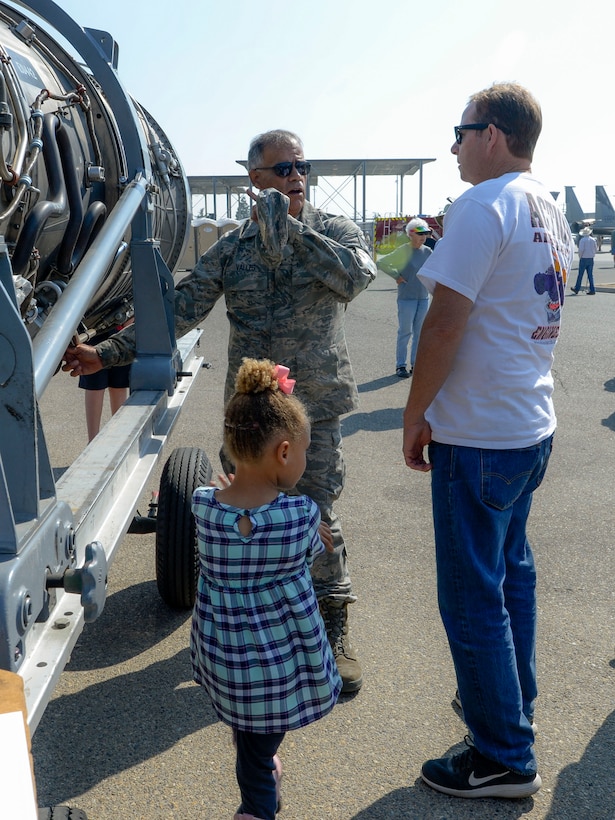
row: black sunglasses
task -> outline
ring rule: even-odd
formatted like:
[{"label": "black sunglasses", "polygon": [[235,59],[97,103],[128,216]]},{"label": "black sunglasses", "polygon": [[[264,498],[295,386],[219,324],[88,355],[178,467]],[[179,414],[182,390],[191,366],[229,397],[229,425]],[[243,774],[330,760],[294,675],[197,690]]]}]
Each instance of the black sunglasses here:
[{"label": "black sunglasses", "polygon": [[471,123],[469,124],[454,126],[455,139],[457,144],[462,144],[463,130],[470,130],[481,131],[485,130],[492,124],[506,135],[510,135],[511,131],[507,128],[498,125],[494,123]]},{"label": "black sunglasses", "polygon": [[300,175],[309,175],[311,168],[311,163],[308,161],[300,160],[296,160],[293,162],[281,162],[271,166],[251,169],[256,171],[265,170],[273,170],[276,175],[283,178],[289,176],[294,166]]}]

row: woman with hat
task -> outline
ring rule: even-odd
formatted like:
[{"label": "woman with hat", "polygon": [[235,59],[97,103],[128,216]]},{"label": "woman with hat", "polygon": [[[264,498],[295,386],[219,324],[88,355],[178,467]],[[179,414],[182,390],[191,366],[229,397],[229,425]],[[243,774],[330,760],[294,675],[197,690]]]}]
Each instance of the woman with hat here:
[{"label": "woman with hat", "polygon": [[[429,304],[429,295],[427,290],[417,277],[417,273],[432,252],[425,242],[432,232],[426,221],[420,218],[412,218],[406,226],[406,232],[410,241],[381,259],[377,263],[378,268],[394,278],[397,283],[398,329],[396,349],[396,375],[400,378],[409,378],[413,370],[419,336]],[[409,370],[407,366],[408,347],[412,338]]]}]

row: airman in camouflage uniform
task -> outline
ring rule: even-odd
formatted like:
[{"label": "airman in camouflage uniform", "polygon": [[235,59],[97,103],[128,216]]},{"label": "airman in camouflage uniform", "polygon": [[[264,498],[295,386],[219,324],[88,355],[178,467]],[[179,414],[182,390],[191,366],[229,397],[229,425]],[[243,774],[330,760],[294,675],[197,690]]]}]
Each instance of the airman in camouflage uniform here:
[{"label": "airman in camouflage uniform", "polygon": [[[230,326],[229,353],[225,401],[234,393],[234,379],[244,357],[267,358],[288,367],[312,419],[311,444],[307,456],[307,468],[296,489],[317,501],[323,519],[332,529],[335,551],[322,553],[313,564],[312,575],[322,614],[344,684],[344,692],[358,691],[362,682],[361,670],[348,639],[347,605],[357,599],[352,593],[341,526],[332,506],[343,490],[345,470],[342,454],[340,415],[357,408],[358,396],[346,345],[344,323],[345,306],[371,282],[377,273],[360,228],[349,219],[318,210],[305,200],[307,173],[300,139],[290,132],[274,131],[253,139],[248,159],[251,182],[260,190],[251,219],[225,235],[201,257],[193,271],[177,285],[175,301],[176,331],[178,338],[204,321],[219,298],[224,295]],[[135,351],[134,328],[128,328],[95,348],[104,368],[132,360]],[[224,468],[232,471],[231,465],[223,459]]]}]

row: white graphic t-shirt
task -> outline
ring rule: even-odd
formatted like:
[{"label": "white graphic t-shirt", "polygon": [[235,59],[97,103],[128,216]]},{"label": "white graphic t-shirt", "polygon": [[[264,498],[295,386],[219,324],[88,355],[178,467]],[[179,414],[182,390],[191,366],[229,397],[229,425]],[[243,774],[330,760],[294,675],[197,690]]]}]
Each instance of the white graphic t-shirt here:
[{"label": "white graphic t-shirt", "polygon": [[474,186],[452,204],[445,217],[443,236],[418,275],[432,293],[437,282],[467,297],[474,303],[452,371],[426,413],[435,442],[491,449],[510,449],[531,446],[551,435],[557,425],[552,401],[553,383],[551,372],[553,352],[559,333],[565,286],[575,252],[568,224],[547,189],[529,174],[510,173]]}]

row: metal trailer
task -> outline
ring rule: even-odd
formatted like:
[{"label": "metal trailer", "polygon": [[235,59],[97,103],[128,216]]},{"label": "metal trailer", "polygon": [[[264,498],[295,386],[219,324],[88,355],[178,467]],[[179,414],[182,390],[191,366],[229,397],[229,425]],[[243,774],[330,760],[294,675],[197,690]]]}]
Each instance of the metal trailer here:
[{"label": "metal trailer", "polygon": [[[190,222],[189,189],[182,167],[160,126],[125,92],[117,75],[118,47],[108,33],[82,28],[50,0],[0,3],[0,666],[24,677],[30,729],[34,732],[85,622],[94,620],[103,610],[108,568],[135,515],[136,507],[201,364],[197,349],[200,332],[194,331],[176,343],[173,322],[173,270],[184,251]],[[131,397],[56,483],[37,405],[76,332],[83,340],[131,315],[134,303],[137,355],[131,371]],[[193,525],[186,507],[191,487],[212,473],[204,452],[188,450],[173,453],[164,471],[157,537],[158,586],[168,603],[190,606],[196,574]]]}]

